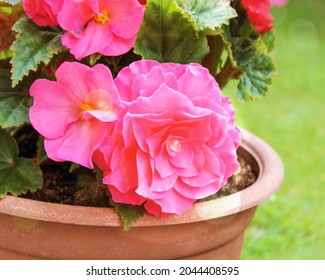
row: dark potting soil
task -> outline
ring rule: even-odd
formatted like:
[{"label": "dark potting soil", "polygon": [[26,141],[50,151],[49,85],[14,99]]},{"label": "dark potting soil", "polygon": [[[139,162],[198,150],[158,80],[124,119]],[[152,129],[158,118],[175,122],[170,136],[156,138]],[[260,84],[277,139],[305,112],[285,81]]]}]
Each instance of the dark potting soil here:
[{"label": "dark potting soil", "polygon": [[[108,193],[107,186],[102,184],[100,179],[97,179],[95,172],[86,168],[73,165],[69,162],[61,163],[57,163],[48,159],[46,163],[41,165],[44,180],[42,188],[32,194],[29,190],[26,194],[21,195],[20,197],[28,198],[41,201],[64,204],[89,206],[100,207],[111,207],[110,198]],[[232,194],[242,190],[251,185],[256,181],[257,175],[251,166],[239,155],[238,160],[240,164],[240,168],[217,193],[202,200],[207,200]],[[16,140],[19,147],[19,155],[25,157],[32,158],[36,156],[36,149],[38,135],[33,128],[27,125],[24,129],[15,135]]]},{"label": "dark potting soil", "polygon": [[[110,207],[110,200],[107,187],[96,180],[96,176],[91,170],[81,167],[70,173],[70,163],[62,163],[58,164],[53,162],[42,167],[44,178],[43,188],[33,193],[28,192],[20,197],[23,197],[43,201],[64,204],[89,206],[102,207]],[[214,198],[226,196],[242,190],[254,183],[256,181],[257,175],[249,164],[247,164],[243,158],[239,157],[240,168],[239,171],[230,178],[225,186],[224,186],[215,194],[203,200],[208,200]]]}]

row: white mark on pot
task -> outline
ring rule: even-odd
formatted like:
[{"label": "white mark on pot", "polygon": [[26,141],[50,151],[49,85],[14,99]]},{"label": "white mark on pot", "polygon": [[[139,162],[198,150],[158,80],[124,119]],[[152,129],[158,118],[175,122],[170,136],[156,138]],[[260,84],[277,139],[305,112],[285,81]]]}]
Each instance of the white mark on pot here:
[{"label": "white mark on pot", "polygon": [[[215,218],[224,217],[221,219],[212,219],[206,222],[214,224],[226,224],[230,222],[236,218],[236,213],[241,211],[242,209],[241,197],[239,193],[226,197],[222,199],[217,199],[210,202],[206,203],[197,208],[197,213],[201,218],[206,219],[206,217],[217,217]],[[218,213],[216,215],[216,209],[218,209]]]}]

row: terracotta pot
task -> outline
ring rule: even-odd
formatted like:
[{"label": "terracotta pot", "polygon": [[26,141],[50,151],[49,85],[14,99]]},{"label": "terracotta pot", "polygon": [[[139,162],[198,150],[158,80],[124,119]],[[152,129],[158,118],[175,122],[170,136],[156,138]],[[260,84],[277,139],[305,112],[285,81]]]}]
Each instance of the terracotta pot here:
[{"label": "terracotta pot", "polygon": [[257,181],[251,186],[244,190],[222,198],[209,201],[196,203],[191,211],[182,216],[176,216],[165,219],[156,218],[146,214],[134,224],[129,232],[123,231],[119,217],[113,209],[62,205],[36,201],[8,196],[0,201],[0,259],[147,259],[239,259],[245,229],[251,221],[257,206],[260,202],[269,198],[281,185],[283,178],[283,166],[281,160],[273,149],[263,141],[250,133],[244,131],[244,139],[239,151],[253,166],[259,174]]}]

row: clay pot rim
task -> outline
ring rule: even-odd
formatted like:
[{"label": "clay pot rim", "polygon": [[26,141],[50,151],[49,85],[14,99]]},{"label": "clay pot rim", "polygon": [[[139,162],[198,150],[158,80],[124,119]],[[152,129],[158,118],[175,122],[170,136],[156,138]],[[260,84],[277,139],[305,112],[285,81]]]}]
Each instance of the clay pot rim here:
[{"label": "clay pot rim", "polygon": [[[190,223],[213,219],[233,214],[253,207],[268,199],[273,194],[277,191],[283,181],[284,175],[284,168],[281,160],[277,153],[265,142],[261,139],[248,131],[242,129],[243,137],[241,147],[249,153],[256,161],[260,171],[257,181],[249,187],[237,193],[224,197],[208,201],[195,203],[191,210],[181,216],[174,216],[166,218],[160,218],[154,217],[146,213],[133,225],[133,227],[151,226],[162,226],[166,225]],[[113,208],[106,208],[64,205],[53,203],[44,202],[10,196],[0,199],[0,213],[37,220],[73,224],[95,226],[109,226],[118,227],[122,226],[120,218]]]}]

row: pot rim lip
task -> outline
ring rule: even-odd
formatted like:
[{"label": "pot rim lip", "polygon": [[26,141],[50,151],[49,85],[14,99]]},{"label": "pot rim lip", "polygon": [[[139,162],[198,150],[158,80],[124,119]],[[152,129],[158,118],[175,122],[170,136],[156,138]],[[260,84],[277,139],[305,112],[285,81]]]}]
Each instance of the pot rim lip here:
[{"label": "pot rim lip", "polygon": [[[224,197],[202,202],[198,202],[193,205],[192,209],[180,216],[176,215],[165,218],[159,218],[146,213],[135,222],[131,227],[155,226],[159,226],[190,223],[219,218],[240,212],[253,207],[268,199],[271,195],[275,193],[282,184],[284,177],[284,169],[282,161],[274,149],[263,140],[248,131],[241,129],[243,136],[241,147],[245,150],[254,158],[258,165],[259,169],[259,174],[255,183],[243,190]],[[0,213],[18,217],[50,222],[54,222],[81,225],[121,227],[122,225],[119,215],[115,212],[113,208],[107,208],[67,205],[45,202],[10,196],[0,199]]]}]

